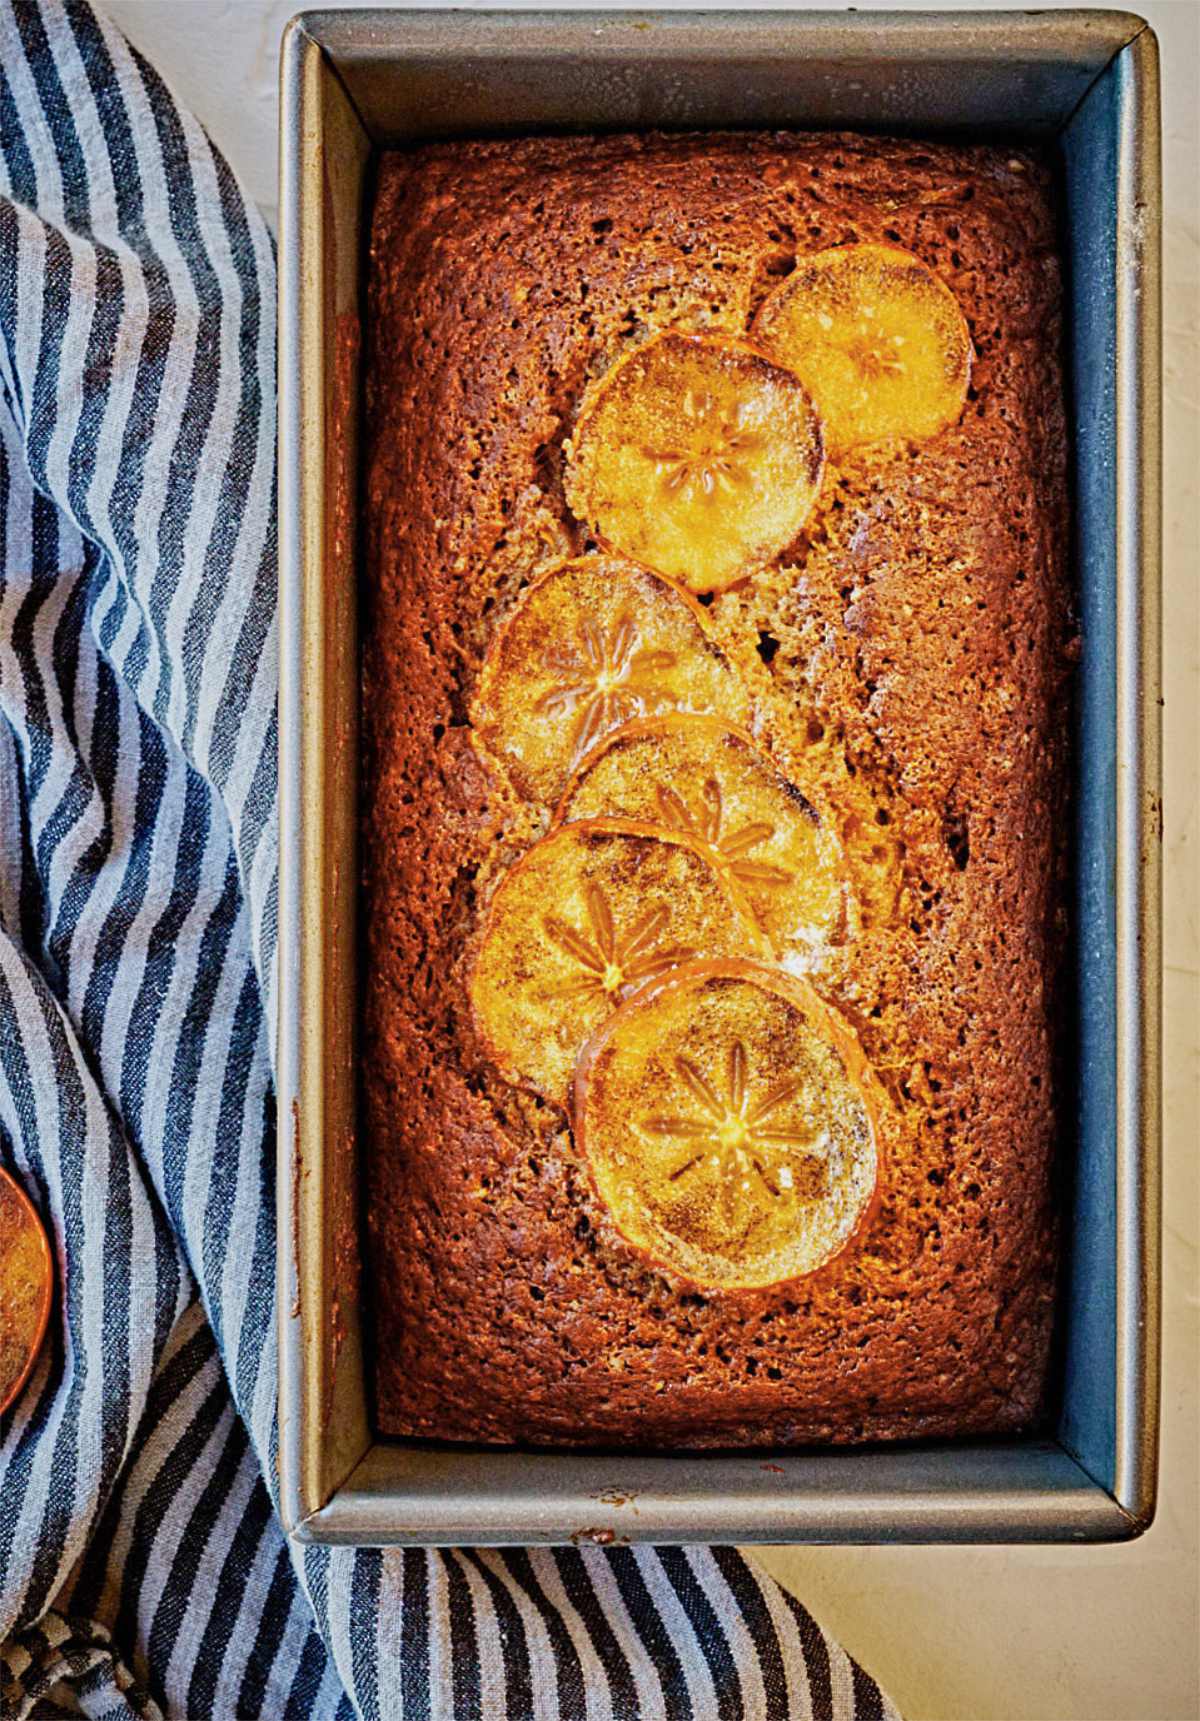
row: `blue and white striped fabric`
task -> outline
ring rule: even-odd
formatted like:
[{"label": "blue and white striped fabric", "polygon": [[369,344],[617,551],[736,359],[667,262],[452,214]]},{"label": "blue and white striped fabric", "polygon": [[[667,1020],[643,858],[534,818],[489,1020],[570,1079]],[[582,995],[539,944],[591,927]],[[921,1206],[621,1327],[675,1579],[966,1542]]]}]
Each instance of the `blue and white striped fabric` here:
[{"label": "blue and white striped fabric", "polygon": [[0,1715],[242,1717],[756,1717],[893,1717],[877,1688],[787,1595],[732,1551],[355,1552],[288,1548],[272,1510],[275,1413],[273,1103],[268,1043],[276,921],[274,260],[270,235],[203,132],[117,32],[83,5],[13,0],[0,11],[0,1158],[36,1200],[55,1244],[59,1293],[51,1339],[21,1400],[0,1422]]}]

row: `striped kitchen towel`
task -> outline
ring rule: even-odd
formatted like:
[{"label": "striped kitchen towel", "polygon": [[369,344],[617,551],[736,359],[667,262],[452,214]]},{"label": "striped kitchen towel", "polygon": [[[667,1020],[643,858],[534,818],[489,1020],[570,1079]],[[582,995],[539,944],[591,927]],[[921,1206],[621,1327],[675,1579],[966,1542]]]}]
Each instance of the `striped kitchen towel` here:
[{"label": "striped kitchen towel", "polygon": [[0,1716],[367,1717],[892,1717],[877,1687],[789,1596],[731,1550],[355,1551],[289,1547],[275,1518],[274,1115],[268,1040],[276,924],[274,257],[269,233],[215,149],[147,63],[85,5],[9,0],[0,16],[0,1159],[34,1197],[54,1241],[59,1291],[50,1340],[22,1397],[0,1423]]}]

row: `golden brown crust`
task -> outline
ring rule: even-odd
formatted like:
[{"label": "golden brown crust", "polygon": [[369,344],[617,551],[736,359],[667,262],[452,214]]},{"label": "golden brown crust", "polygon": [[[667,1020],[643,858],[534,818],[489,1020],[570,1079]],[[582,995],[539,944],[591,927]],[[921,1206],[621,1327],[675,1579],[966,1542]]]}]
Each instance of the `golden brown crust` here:
[{"label": "golden brown crust", "polygon": [[[1062,932],[1067,647],[1070,635],[1059,281],[1050,173],[1026,152],[837,136],[636,137],[436,145],[383,158],[374,222],[369,303],[364,868],[367,950],[363,1056],[378,1420],[385,1432],[504,1442],[763,1445],[1012,1430],[1034,1421],[1043,1401],[1052,1299],[1053,987]],[[853,1024],[892,1101],[886,1182],[873,1218],[829,1272],[762,1291],[694,1293],[651,1267],[608,1224],[557,1111],[508,1086],[491,1067],[470,1023],[464,980],[495,883],[545,825],[490,772],[464,727],[487,640],[523,584],[555,558],[587,548],[563,501],[561,448],[588,384],[646,334],[678,323],[738,338],[794,257],[853,239],[907,246],[948,282],[969,320],[976,360],[964,420],[927,443],[878,445],[831,462],[795,558],[714,599],[708,621],[762,712],[755,734],[794,781],[816,781],[838,816],[860,915],[848,959],[821,986]]]}]

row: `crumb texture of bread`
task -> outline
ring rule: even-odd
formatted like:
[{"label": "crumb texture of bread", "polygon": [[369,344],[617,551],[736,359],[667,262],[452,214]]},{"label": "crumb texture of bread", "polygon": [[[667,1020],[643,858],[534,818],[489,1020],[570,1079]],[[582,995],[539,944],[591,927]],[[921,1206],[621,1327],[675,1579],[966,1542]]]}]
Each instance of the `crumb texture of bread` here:
[{"label": "crumb texture of bread", "polygon": [[[377,1426],[386,1434],[499,1443],[706,1448],[996,1434],[1035,1426],[1046,1406],[1055,1284],[1056,1015],[1065,923],[1071,611],[1060,282],[1052,169],[1034,152],[826,134],[648,135],[440,143],[382,157],[372,226],[366,329],[362,1073]],[[875,443],[832,458],[800,539],[768,569],[711,599],[708,621],[757,700],[774,759],[836,812],[858,907],[854,935],[818,985],[852,1024],[891,1101],[886,1178],[871,1222],[825,1270],[764,1289],[703,1292],[675,1281],[622,1238],[599,1200],[559,1109],[499,1077],[474,1031],[465,985],[484,910],[504,873],[546,829],[546,818],[487,769],[467,723],[489,638],[534,576],[557,559],[593,548],[563,499],[564,447],[586,388],[635,345],[669,326],[743,339],[762,298],[808,253],[857,240],[911,249],[950,286],[967,318],[975,354],[962,421],[922,443]]]}]

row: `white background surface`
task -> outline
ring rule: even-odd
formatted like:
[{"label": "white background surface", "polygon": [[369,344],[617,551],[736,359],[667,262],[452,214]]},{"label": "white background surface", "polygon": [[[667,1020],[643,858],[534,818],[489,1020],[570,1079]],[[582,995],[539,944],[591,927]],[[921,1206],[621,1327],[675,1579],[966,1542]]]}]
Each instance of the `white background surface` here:
[{"label": "white background surface", "polygon": [[[1200,735],[1200,612],[1197,605],[1200,447],[1200,133],[1200,0],[1130,0],[1160,36],[1164,74],[1166,414],[1166,544],[1164,578],[1166,718],[1166,1085],[1164,1464],[1158,1521],[1133,1545],[1108,1548],[812,1548],[760,1550],[770,1567],[888,1688],[910,1721],[1194,1721],[1200,1714],[1200,1600],[1197,1570],[1198,1489],[1197,1376],[1200,1366],[1197,1281],[1200,1133],[1200,861],[1197,856]],[[204,122],[273,223],[276,203],[276,69],[279,38],[297,0],[108,0],[108,10]]]}]

